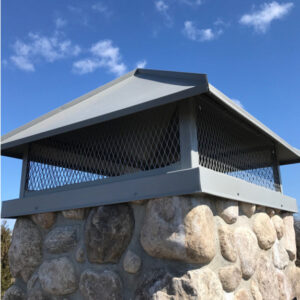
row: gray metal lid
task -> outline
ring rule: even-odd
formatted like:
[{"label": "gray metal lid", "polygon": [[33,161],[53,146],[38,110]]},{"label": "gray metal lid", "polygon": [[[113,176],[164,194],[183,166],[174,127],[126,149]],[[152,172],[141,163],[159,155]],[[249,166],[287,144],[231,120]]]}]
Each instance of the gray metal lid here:
[{"label": "gray metal lid", "polygon": [[14,157],[18,158],[22,158],[24,150],[27,144],[34,141],[106,121],[165,104],[173,102],[206,93],[217,99],[252,125],[259,129],[276,143],[279,163],[284,164],[300,162],[300,151],[291,146],[265,126],[208,83],[206,74],[187,73],[141,69],[137,69],[121,77],[78,98],[2,136],[2,155]]}]

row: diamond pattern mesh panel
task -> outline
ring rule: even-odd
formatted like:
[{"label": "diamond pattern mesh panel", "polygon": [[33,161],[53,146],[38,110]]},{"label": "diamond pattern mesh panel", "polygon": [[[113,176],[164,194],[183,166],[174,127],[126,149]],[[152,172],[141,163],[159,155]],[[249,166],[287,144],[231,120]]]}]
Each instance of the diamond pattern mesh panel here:
[{"label": "diamond pattern mesh panel", "polygon": [[280,191],[280,184],[278,168],[273,143],[258,131],[251,127],[238,117],[216,102],[211,98],[204,96],[197,100],[197,128],[198,140],[199,162],[201,166],[220,172],[275,191]]},{"label": "diamond pattern mesh panel", "polygon": [[101,182],[105,178],[121,176],[121,175],[165,167],[180,161],[179,122],[178,111],[174,104],[146,111],[86,128],[31,143],[28,153],[28,164],[25,189],[29,191],[37,191],[53,189],[58,187],[97,180]]}]

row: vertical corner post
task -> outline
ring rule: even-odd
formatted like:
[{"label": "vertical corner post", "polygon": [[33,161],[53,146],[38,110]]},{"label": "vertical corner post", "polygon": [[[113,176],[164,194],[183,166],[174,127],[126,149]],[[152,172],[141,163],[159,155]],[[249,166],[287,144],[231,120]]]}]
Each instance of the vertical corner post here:
[{"label": "vertical corner post", "polygon": [[273,164],[272,162],[273,169],[273,173],[275,185],[275,191],[276,189],[276,178],[277,178],[279,182],[278,181],[279,188],[279,192],[283,193],[282,182],[281,174],[280,170],[280,166],[278,161],[277,150],[276,152],[276,147],[274,144],[274,147],[272,151],[272,158]]},{"label": "vertical corner post", "polygon": [[191,98],[181,102],[179,107],[180,123],[180,140],[181,162],[181,167],[184,169],[198,167],[199,165],[198,143],[197,134],[197,127],[196,118],[197,110],[195,98]]},{"label": "vertical corner post", "polygon": [[26,182],[27,173],[28,163],[28,145],[24,146],[26,147],[24,152],[22,166],[21,180],[20,185],[20,190],[19,197],[20,199],[24,198],[25,194]]}]

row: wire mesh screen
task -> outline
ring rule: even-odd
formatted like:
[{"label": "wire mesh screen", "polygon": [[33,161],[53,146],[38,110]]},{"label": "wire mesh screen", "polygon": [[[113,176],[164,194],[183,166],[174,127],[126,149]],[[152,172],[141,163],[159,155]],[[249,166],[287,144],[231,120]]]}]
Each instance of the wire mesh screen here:
[{"label": "wire mesh screen", "polygon": [[275,191],[280,191],[280,184],[278,166],[273,143],[259,132],[222,106],[207,96],[203,96],[197,102],[197,126],[198,140],[199,164],[204,167],[220,172]]},{"label": "wire mesh screen", "polygon": [[178,112],[175,105],[169,105],[114,120],[42,140],[32,143],[29,147],[25,190],[30,191],[39,191],[52,189],[63,186],[96,180],[100,181],[107,178],[143,171],[151,170],[168,166],[180,161],[179,122]]}]

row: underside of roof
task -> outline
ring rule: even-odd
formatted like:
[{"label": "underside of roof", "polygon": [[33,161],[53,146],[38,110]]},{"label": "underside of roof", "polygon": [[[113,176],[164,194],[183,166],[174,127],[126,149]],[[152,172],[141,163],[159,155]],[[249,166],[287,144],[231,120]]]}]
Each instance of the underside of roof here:
[{"label": "underside of roof", "polygon": [[277,152],[279,163],[284,164],[300,162],[300,151],[291,146],[265,126],[208,83],[206,74],[174,72],[142,69],[137,69],[66,104],[10,132],[2,137],[2,155],[19,158],[22,158],[23,154],[28,143],[52,136],[78,129],[152,108],[169,103],[174,102],[203,94],[208,95],[221,103],[228,109],[236,113],[238,116],[257,128],[273,140],[277,147]]}]

